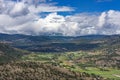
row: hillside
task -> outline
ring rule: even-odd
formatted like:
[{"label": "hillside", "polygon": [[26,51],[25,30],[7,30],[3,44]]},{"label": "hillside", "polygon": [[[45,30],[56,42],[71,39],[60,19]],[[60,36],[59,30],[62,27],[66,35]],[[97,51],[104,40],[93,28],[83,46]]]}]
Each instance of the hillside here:
[{"label": "hillside", "polygon": [[70,71],[66,69],[61,68],[50,65],[44,64],[42,64],[38,62],[15,62],[17,63],[12,63],[1,65],[0,66],[0,80],[19,80],[17,79],[22,80],[94,80],[92,79],[99,80],[105,80],[101,77],[97,76],[93,74],[94,75],[90,75],[86,73],[79,73]]},{"label": "hillside", "polygon": [[62,67],[61,68],[54,65],[49,64],[47,63],[43,63],[35,61],[36,62],[30,61],[31,62],[27,61],[21,61],[21,57],[25,56],[26,55],[27,57],[28,53],[27,51],[20,50],[12,47],[5,43],[0,43],[0,80],[18,80],[16,79],[28,80],[32,79],[37,80],[42,80],[40,79],[45,80],[92,80],[94,79],[99,80],[103,80],[105,79],[101,77],[94,74],[83,73],[72,71],[69,70]]},{"label": "hillside", "polygon": [[12,47],[5,43],[0,43],[0,62],[6,62],[18,60],[20,57],[26,54],[29,54],[27,53],[29,52],[18,49]]}]

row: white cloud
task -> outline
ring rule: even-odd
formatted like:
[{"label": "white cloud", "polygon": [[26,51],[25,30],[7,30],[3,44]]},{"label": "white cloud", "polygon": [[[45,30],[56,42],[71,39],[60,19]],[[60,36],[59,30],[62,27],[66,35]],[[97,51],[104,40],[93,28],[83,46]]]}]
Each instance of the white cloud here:
[{"label": "white cloud", "polygon": [[[4,13],[8,14],[8,13],[13,16],[18,16],[25,15],[29,13],[34,13],[49,12],[63,12],[70,11],[74,11],[74,9],[70,7],[64,6],[56,6],[55,4],[49,3],[42,3],[37,5],[37,7],[35,7],[34,0],[23,0],[20,2],[15,2],[11,0],[0,0],[0,13]],[[40,2],[44,1],[42,0],[38,1]],[[47,0],[43,0],[45,1]]]},{"label": "white cloud", "polygon": [[[59,5],[59,7],[52,4],[48,4],[44,3],[40,4],[39,5],[36,9],[30,0],[29,3],[30,4],[23,3],[26,1],[20,2],[17,3],[10,0],[7,2],[3,0],[0,4],[0,33],[17,34],[21,34],[38,35],[49,34],[53,35],[56,34],[60,34],[66,36],[78,36],[82,35],[99,34],[104,34],[108,35],[113,34],[120,34],[120,11],[110,10],[102,13],[98,15],[97,13],[97,15],[93,13],[93,14],[86,13],[82,13],[74,15],[70,15],[66,16],[58,15],[57,12],[73,11],[73,9],[69,7],[64,6],[60,7]],[[44,18],[42,18],[40,14],[37,13],[41,13],[43,12],[51,12]]]},{"label": "white cloud", "polygon": [[106,12],[103,12],[99,17],[98,27],[103,27],[106,22],[105,23],[106,19],[106,15],[107,17]]},{"label": "white cloud", "polygon": [[64,6],[60,7],[51,5],[44,4],[40,4],[37,8],[37,10],[35,6],[34,8],[34,5],[31,5],[29,8],[30,12],[33,13],[47,12],[64,12],[73,11],[75,10],[69,7]]},{"label": "white cloud", "polygon": [[17,3],[13,6],[13,10],[12,8],[11,11],[9,13],[10,15],[15,17],[16,16],[20,16],[25,15],[29,13],[29,11],[27,7],[24,3],[20,2],[18,3]]}]

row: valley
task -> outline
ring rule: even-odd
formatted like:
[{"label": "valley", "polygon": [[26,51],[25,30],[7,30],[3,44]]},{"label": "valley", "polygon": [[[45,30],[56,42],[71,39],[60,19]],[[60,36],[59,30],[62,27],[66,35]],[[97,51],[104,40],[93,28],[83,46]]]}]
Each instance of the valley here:
[{"label": "valley", "polygon": [[[48,80],[47,77],[51,75],[51,80],[55,79],[60,80],[94,80],[92,79],[99,80],[118,80],[120,79],[119,74],[120,76],[120,35],[92,35],[75,37],[53,36],[37,36],[17,35],[0,34],[0,68],[1,66],[3,70],[8,70],[8,72],[1,73],[0,75],[4,77],[8,75],[15,75],[19,77],[11,77],[12,80],[17,80],[15,79],[21,78],[28,79],[25,76],[29,76],[30,79],[32,79],[31,75],[32,77],[34,71],[35,73],[35,77],[33,77],[34,78],[39,80],[39,76],[43,75],[45,76],[40,78]],[[46,70],[42,72],[39,72],[39,66],[45,66],[40,69],[44,68],[43,69],[43,71],[47,67],[49,71],[53,70],[57,71],[57,75],[52,72],[48,72],[51,74],[45,75],[46,71]],[[13,73],[10,72],[13,67],[15,67],[15,72],[13,69]],[[22,72],[26,72],[27,73],[24,77],[21,76],[25,74],[26,73],[22,73]],[[9,80],[10,77],[6,77],[6,80]],[[61,72],[61,70],[65,70],[65,72]],[[4,67],[2,66],[7,66],[6,65],[10,67]],[[35,72],[36,71],[34,70],[38,70],[38,72]],[[20,64],[25,65],[21,67],[22,66]],[[61,75],[61,74],[65,74],[66,75]],[[64,79],[61,77],[64,76]],[[78,77],[76,79],[75,75],[76,76]],[[1,77],[0,77],[1,80],[3,78]],[[26,66],[29,65],[31,66]],[[28,72],[25,71],[30,71]],[[32,72],[31,74],[29,73]],[[55,76],[57,77],[52,77]]]}]

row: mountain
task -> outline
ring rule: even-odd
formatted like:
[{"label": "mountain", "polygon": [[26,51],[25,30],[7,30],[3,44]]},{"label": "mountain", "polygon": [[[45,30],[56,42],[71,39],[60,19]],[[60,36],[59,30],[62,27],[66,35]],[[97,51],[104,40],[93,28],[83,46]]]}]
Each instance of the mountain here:
[{"label": "mountain", "polygon": [[[27,50],[37,52],[59,52],[72,51],[87,50],[93,50],[98,48],[102,48],[100,46],[104,44],[106,44],[111,43],[112,39],[111,41],[112,38],[116,40],[119,35],[95,35],[79,36],[74,37],[66,36],[37,36],[23,35],[15,34],[11,35],[7,34],[0,34],[0,41],[6,42],[8,43],[12,46],[18,48]],[[109,42],[106,42],[107,41]]]}]

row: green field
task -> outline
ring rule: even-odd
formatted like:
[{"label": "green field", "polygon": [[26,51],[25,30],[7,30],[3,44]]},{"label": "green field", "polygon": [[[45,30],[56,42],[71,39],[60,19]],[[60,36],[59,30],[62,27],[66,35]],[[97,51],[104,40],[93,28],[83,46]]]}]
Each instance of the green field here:
[{"label": "green field", "polygon": [[[91,58],[91,54],[87,53],[88,52],[84,52],[78,51],[80,52],[73,52],[57,53],[34,53],[27,55],[23,56],[22,59],[22,60],[29,61],[39,61],[45,63],[50,63],[50,64],[66,68],[72,71],[80,72],[84,72],[88,73],[92,75],[97,75],[101,76],[105,78],[110,78],[112,80],[120,80],[120,69],[116,68],[106,67],[101,67],[97,66],[90,60],[87,59]],[[94,54],[96,55],[93,54],[92,58],[93,56],[93,59],[95,55],[96,58],[97,55],[99,56],[99,54],[96,54],[98,55]]]},{"label": "green field", "polygon": [[78,72],[86,72],[86,73],[99,75],[105,78],[110,78],[112,80],[120,80],[120,70],[118,69],[107,68],[107,70],[101,70],[100,68],[92,67],[86,67],[85,69],[79,68],[71,69]]}]

